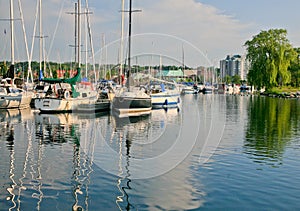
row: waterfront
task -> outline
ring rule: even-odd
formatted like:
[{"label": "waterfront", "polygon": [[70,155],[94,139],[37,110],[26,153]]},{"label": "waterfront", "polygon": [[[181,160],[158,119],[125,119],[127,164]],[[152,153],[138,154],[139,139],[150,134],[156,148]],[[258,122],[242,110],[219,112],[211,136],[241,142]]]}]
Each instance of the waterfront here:
[{"label": "waterfront", "polygon": [[132,118],[119,118],[108,113],[90,114],[81,115],[77,114],[41,115],[30,110],[1,111],[0,162],[0,210],[70,210],[81,207],[85,210],[204,210],[208,209],[243,210],[294,210],[299,209],[300,180],[298,176],[300,172],[300,99],[283,99],[253,96],[199,95],[183,95],[181,109],[155,110],[148,116]]}]

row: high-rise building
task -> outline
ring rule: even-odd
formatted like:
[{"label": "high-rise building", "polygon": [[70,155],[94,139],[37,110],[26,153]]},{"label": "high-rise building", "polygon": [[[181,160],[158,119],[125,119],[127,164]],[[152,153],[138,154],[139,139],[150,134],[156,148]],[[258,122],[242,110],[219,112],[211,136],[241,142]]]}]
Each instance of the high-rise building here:
[{"label": "high-rise building", "polygon": [[237,55],[232,55],[234,56],[227,55],[227,57],[223,60],[220,61],[220,77],[224,79],[226,75],[231,76],[238,75],[240,76],[242,80],[247,80],[248,66],[246,61],[245,56]]}]

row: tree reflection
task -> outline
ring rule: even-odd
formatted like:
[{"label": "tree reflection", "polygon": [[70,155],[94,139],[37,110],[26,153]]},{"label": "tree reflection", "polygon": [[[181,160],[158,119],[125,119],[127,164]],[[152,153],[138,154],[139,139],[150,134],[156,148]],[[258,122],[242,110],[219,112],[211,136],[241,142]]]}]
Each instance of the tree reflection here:
[{"label": "tree reflection", "polygon": [[244,147],[247,154],[258,163],[265,163],[273,165],[280,165],[284,151],[287,145],[296,134],[297,136],[297,128],[299,128],[300,108],[299,109],[300,103],[298,100],[283,99],[263,97],[253,97],[250,101],[248,111],[248,123],[246,129],[246,137]]}]

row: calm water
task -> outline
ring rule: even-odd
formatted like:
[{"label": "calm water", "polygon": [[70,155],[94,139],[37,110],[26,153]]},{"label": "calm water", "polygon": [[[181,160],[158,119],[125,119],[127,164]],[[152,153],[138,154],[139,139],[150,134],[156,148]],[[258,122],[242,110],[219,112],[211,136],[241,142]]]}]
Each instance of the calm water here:
[{"label": "calm water", "polygon": [[300,100],[290,100],[244,96],[204,95],[182,95],[182,109],[153,110],[150,116],[134,118],[120,118],[107,113],[81,115],[77,114],[42,115],[30,110],[1,112],[0,137],[0,210],[70,210],[74,209],[93,210],[209,210],[214,209],[235,210],[300,210]]}]

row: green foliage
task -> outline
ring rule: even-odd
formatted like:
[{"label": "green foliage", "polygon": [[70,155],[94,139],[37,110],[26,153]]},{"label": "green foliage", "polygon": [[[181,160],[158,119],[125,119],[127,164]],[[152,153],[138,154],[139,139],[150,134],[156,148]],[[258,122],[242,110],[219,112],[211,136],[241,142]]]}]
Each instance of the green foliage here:
[{"label": "green foliage", "polygon": [[236,84],[240,84],[241,83],[241,79],[240,75],[234,75],[232,78],[232,83]]},{"label": "green foliage", "polygon": [[292,62],[289,68],[289,70],[291,74],[291,80],[290,84],[291,86],[300,88],[300,48],[295,48],[296,53],[297,51],[298,57],[298,58]]},{"label": "green foliage", "polygon": [[224,81],[225,79],[226,84],[228,84],[232,83],[232,78],[228,75],[226,75]]},{"label": "green foliage", "polygon": [[275,86],[288,84],[291,80],[291,73],[288,69],[291,64],[297,57],[298,53],[294,50],[286,37],[287,33],[286,29],[271,29],[267,31],[262,31],[257,35],[253,37],[253,39],[246,42],[245,45],[247,49],[247,58],[250,63],[250,68],[248,76],[248,82],[253,85],[259,88],[266,87],[267,89]]},{"label": "green foliage", "polygon": [[246,127],[246,138],[245,142],[246,150],[251,152],[255,151],[255,154],[259,156],[263,155],[272,158],[273,161],[278,161],[280,164],[286,145],[293,139],[295,135],[292,131],[299,129],[299,115],[300,111],[298,107],[298,102],[287,100],[274,98],[256,97],[258,98],[253,98],[249,101],[248,124]]}]

